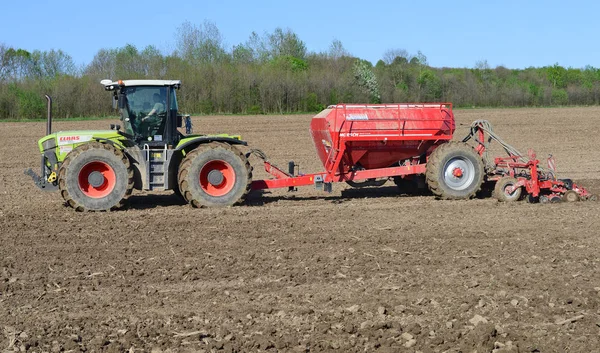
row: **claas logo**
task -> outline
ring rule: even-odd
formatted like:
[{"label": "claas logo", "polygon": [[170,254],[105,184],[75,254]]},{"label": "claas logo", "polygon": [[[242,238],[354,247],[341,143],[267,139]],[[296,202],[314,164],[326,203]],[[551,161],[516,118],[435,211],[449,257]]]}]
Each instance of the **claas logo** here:
[{"label": "claas logo", "polygon": [[60,142],[75,142],[80,140],[80,137],[78,136],[61,136],[59,139]]}]

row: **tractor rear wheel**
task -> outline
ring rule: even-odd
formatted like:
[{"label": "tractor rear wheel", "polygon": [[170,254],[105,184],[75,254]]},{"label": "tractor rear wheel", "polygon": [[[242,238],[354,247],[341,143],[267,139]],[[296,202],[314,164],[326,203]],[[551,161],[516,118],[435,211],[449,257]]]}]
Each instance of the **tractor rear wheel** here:
[{"label": "tractor rear wheel", "polygon": [[66,203],[78,211],[104,211],[122,207],[132,192],[134,183],[132,170],[127,156],[120,150],[110,145],[97,142],[91,142],[78,146],[69,153],[60,167],[58,179],[60,191]]},{"label": "tractor rear wheel", "polygon": [[225,143],[213,142],[198,147],[186,155],[179,168],[178,177],[179,189],[185,200],[195,207],[219,207],[230,206],[243,200],[250,190],[252,175],[250,164],[245,156],[235,147]]},{"label": "tractor rear wheel", "polygon": [[426,171],[426,181],[432,193],[439,198],[446,199],[468,199],[473,197],[480,189],[483,181],[484,173],[482,158],[477,154],[473,148],[466,144],[461,142],[450,142],[441,145],[435,149],[428,159]]},{"label": "tractor rear wheel", "polygon": [[512,187],[518,183],[516,179],[509,176],[505,176],[507,177],[503,177],[497,181],[494,190],[494,195],[498,201],[505,202],[510,202],[519,200],[521,196],[522,191],[522,187],[518,187],[511,192],[508,189]]}]

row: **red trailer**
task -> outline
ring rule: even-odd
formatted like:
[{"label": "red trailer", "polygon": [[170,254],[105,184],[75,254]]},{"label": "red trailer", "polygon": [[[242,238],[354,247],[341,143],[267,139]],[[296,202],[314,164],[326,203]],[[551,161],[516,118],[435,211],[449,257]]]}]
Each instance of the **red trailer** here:
[{"label": "red trailer", "polygon": [[293,164],[285,171],[271,163],[260,150],[250,151],[263,159],[265,169],[275,179],[252,181],[252,190],[312,185],[330,192],[333,182],[347,182],[353,185],[373,185],[380,184],[392,176],[398,183],[418,176],[425,179],[430,189],[436,196],[446,199],[464,199],[472,197],[480,189],[484,176],[482,157],[470,146],[463,142],[450,142],[456,127],[451,103],[408,103],[371,105],[342,104],[330,106],[311,120],[310,131],[317,152],[325,171],[312,174],[295,175]]}]

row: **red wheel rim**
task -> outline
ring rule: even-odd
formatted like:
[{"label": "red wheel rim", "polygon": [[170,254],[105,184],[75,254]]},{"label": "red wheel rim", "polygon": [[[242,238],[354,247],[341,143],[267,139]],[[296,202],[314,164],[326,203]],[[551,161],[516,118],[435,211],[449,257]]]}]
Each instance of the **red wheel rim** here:
[{"label": "red wheel rim", "polygon": [[463,175],[463,170],[459,168],[455,168],[452,173],[454,177],[459,178],[461,178]]},{"label": "red wheel rim", "polygon": [[[110,194],[114,189],[116,182],[116,176],[113,168],[104,162],[98,161],[93,161],[83,166],[79,173],[79,186],[84,195],[93,198],[101,198]],[[102,175],[101,185],[93,185],[90,181],[90,177],[93,173],[96,176]]]},{"label": "red wheel rim", "polygon": [[[223,196],[232,190],[235,183],[235,173],[232,166],[227,162],[220,160],[214,160],[207,163],[201,168],[200,173],[199,180],[202,190],[211,196],[216,197]],[[211,172],[215,173],[217,172],[221,174],[222,178],[218,178],[219,182],[209,179],[209,175]]]}]

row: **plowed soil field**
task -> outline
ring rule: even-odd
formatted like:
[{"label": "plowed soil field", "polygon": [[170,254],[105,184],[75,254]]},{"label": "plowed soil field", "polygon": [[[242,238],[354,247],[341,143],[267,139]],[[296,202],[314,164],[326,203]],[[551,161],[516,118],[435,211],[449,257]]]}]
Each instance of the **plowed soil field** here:
[{"label": "plowed soil field", "polygon": [[[600,202],[546,204],[500,203],[488,197],[464,201],[440,201],[431,196],[400,196],[392,181],[379,188],[353,189],[338,183],[330,195],[306,186],[294,194],[281,189],[253,196],[248,204],[221,209],[194,209],[169,192],[154,194],[135,192],[126,211],[81,214],[65,207],[59,194],[40,192],[23,173],[24,168],[40,169],[36,140],[45,133],[45,123],[0,123],[0,352],[219,351],[462,352],[600,352]],[[569,177],[600,194],[600,108],[472,110],[457,110],[457,140],[465,136],[473,119],[489,119],[499,135],[522,151],[533,146],[543,160],[550,152],[556,157],[559,177]],[[288,116],[206,116],[193,118],[195,131],[238,133],[254,148],[260,148],[278,165],[293,159],[305,173],[321,171],[308,130],[310,115]],[[111,121],[54,122],[54,130],[107,128]],[[260,170],[260,160],[252,159],[255,171]]]}]

